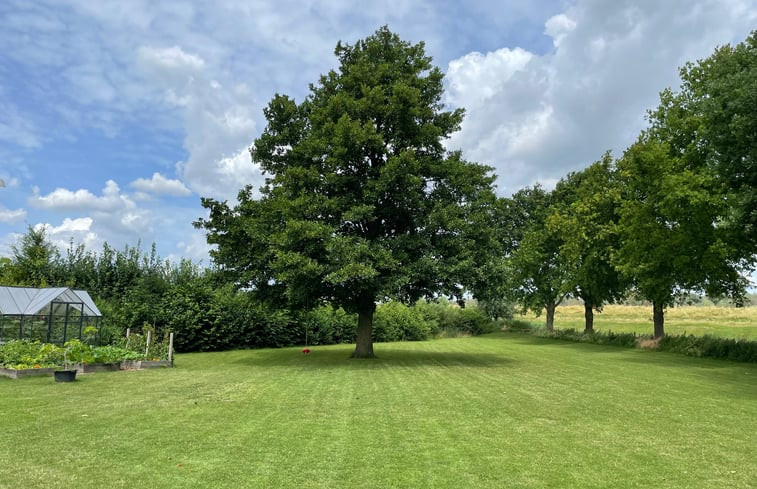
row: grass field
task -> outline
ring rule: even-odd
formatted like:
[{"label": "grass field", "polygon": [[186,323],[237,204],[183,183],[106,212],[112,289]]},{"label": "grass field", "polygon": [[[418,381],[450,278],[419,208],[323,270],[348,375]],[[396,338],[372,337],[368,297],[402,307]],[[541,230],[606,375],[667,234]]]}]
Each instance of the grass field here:
[{"label": "grass field", "polygon": [[480,337],[376,345],[378,360],[349,360],[350,345],[318,347],[307,357],[297,349],[263,350],[179,355],[175,369],[88,374],[71,384],[55,384],[51,378],[0,379],[0,488],[207,488],[551,488],[671,488],[757,488],[757,366],[653,352],[553,341],[515,333],[499,333]]},{"label": "grass field", "polygon": [[[667,334],[685,334],[703,335],[707,334],[731,338],[757,340],[757,306],[740,308],[708,306],[681,306],[667,309],[665,315],[665,330]],[[604,307],[602,313],[595,313],[594,328],[599,331],[632,332],[643,334],[652,334],[653,330],[651,306],[636,306],[612,305]],[[579,330],[584,330],[584,310],[582,305],[558,306],[555,316],[555,327],[562,329],[573,328]],[[544,324],[544,314],[539,317],[531,315],[522,317],[533,325],[540,326]]]}]

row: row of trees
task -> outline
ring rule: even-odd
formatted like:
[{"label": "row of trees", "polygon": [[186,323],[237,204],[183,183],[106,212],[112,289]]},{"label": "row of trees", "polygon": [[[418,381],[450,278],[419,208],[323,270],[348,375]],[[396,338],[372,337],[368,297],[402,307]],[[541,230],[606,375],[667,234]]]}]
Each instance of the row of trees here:
[{"label": "row of trees", "polygon": [[664,337],[664,310],[687,293],[697,292],[716,297],[727,296],[742,305],[748,281],[743,277],[753,269],[757,247],[757,62],[757,32],[739,45],[719,47],[710,58],[685,65],[680,71],[683,82],[680,91],[663,90],[659,107],[649,113],[650,127],[614,162],[609,154],[582,171],[567,175],[550,194],[537,187],[519,192],[510,201],[515,208],[535,208],[521,244],[511,255],[509,291],[528,308],[547,310],[547,328],[552,326],[554,309],[567,294],[582,298],[586,309],[586,331],[592,331],[593,310],[622,297],[630,290],[653,304],[654,337]]},{"label": "row of trees", "polygon": [[722,46],[709,59],[683,67],[681,92],[664,91],[659,108],[649,114],[650,126],[617,161],[608,154],[585,170],[568,175],[549,193],[537,185],[500,200],[495,196],[490,168],[464,160],[460,152],[446,152],[441,142],[461,125],[463,110],[447,111],[441,103],[444,77],[425,54],[423,44],[408,44],[385,27],[354,45],[337,44],[338,68],[321,77],[302,103],[277,94],[264,111],[268,124],[251,149],[252,160],[269,175],[258,199],[249,185],[240,192],[237,205],[203,198],[209,216],[194,223],[216,247],[211,256],[228,279],[267,301],[307,308],[326,302],[359,314],[355,357],[372,357],[371,328],[376,304],[392,298],[412,302],[423,296],[472,294],[491,303],[506,297],[530,309],[547,311],[547,326],[552,328],[555,308],[568,294],[582,298],[586,306],[586,329],[592,331],[593,311],[633,291],[653,303],[655,336],[664,336],[664,310],[685,292],[698,291],[742,299],[746,282],[743,275],[755,261],[755,198],[757,34],[736,47]]}]

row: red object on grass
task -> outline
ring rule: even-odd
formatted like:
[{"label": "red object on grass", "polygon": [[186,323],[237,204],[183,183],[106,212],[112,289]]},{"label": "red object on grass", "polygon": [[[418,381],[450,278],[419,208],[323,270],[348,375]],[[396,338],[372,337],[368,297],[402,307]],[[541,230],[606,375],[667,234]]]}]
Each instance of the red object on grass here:
[{"label": "red object on grass", "polygon": [[302,351],[303,354],[309,354],[311,350],[308,348],[304,348]]}]

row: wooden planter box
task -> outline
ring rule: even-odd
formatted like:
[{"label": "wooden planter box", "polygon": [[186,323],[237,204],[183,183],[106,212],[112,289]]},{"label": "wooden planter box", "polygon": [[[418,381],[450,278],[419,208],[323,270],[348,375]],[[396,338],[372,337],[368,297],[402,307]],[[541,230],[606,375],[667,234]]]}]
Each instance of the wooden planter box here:
[{"label": "wooden planter box", "polygon": [[38,376],[51,376],[58,368],[49,368],[27,369],[18,369],[0,368],[0,374],[14,379],[17,379],[25,377]]},{"label": "wooden planter box", "polygon": [[145,369],[152,368],[171,367],[173,366],[172,362],[165,360],[156,361],[138,360],[131,360],[127,361],[122,361],[120,367],[122,370]]},{"label": "wooden planter box", "polygon": [[87,373],[101,372],[108,371],[116,371],[120,370],[121,366],[121,362],[115,362],[113,363],[103,363],[81,364],[77,366],[77,371],[82,374]]}]

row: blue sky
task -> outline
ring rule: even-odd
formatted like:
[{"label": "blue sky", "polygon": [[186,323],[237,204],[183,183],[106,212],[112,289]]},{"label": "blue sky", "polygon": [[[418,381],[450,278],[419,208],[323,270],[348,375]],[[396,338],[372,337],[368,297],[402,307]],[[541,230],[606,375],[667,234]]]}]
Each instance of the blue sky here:
[{"label": "blue sky", "polygon": [[260,185],[260,174],[246,151],[265,126],[262,109],[277,91],[302,100],[309,84],[335,65],[333,50],[338,40],[353,43],[385,24],[410,42],[425,41],[427,51],[447,76],[445,101],[449,107],[466,107],[463,129],[447,142],[449,149],[462,149],[467,159],[494,166],[502,195],[539,181],[549,187],[570,171],[585,167],[610,149],[619,155],[645,126],[644,111],[655,106],[661,89],[678,85],[677,66],[709,55],[717,45],[742,41],[757,24],[757,0],[480,1],[380,0],[367,4],[346,0],[178,2],[174,1],[4,0],[0,7],[0,176],[7,186],[0,189],[0,257],[28,226],[46,225],[51,238],[63,248],[71,238],[97,251],[105,240],[113,246],[156,243],[162,257],[208,261],[205,237],[190,224],[203,214],[200,196],[232,200],[244,184]]}]

